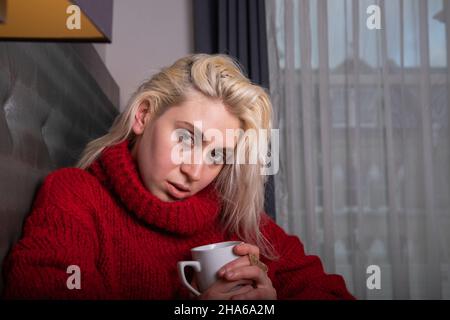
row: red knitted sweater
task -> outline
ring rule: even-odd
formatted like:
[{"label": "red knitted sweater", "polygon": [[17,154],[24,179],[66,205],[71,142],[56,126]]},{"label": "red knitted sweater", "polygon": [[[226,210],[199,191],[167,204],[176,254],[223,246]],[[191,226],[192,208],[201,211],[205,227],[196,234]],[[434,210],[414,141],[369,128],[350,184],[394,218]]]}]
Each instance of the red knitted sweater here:
[{"label": "red knitted sweater", "polygon": [[[189,299],[191,295],[178,278],[176,267],[178,260],[190,260],[190,248],[209,243],[238,239],[224,233],[219,222],[220,202],[212,184],[192,197],[176,202],[163,202],[147,190],[140,179],[136,164],[130,154],[127,141],[115,146],[107,148],[88,170],[73,168],[62,168],[48,175],[39,191],[31,213],[25,222],[22,239],[14,246],[4,262],[3,271],[5,282],[4,298],[48,299]],[[288,235],[265,214],[260,228],[282,257],[276,261],[261,260],[269,266],[269,275],[280,299],[352,299],[352,295],[348,292],[341,276],[325,274],[318,256],[306,256],[302,244],[296,236]],[[68,289],[67,280],[73,273],[66,270],[71,265],[79,266],[81,274],[81,289]]]}]

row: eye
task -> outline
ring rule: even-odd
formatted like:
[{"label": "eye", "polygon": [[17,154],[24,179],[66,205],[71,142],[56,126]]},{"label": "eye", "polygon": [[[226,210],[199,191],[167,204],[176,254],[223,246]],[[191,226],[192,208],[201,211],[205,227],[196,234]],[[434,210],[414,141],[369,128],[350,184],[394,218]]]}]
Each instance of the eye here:
[{"label": "eye", "polygon": [[178,142],[180,142],[187,146],[191,147],[194,146],[194,140],[192,135],[189,131],[185,130],[182,130],[179,135],[178,140]]},{"label": "eye", "polygon": [[214,149],[209,153],[209,157],[214,164],[223,164],[225,161],[225,156],[223,150],[219,149]]}]

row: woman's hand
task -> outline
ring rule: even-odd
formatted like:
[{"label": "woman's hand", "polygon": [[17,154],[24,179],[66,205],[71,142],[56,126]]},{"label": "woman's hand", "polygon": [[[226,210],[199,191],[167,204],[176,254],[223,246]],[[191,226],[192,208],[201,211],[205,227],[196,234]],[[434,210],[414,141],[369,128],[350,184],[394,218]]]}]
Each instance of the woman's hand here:
[{"label": "woman's hand", "polygon": [[277,295],[276,290],[273,286],[271,281],[266,272],[259,267],[251,264],[248,254],[252,254],[259,258],[259,248],[253,245],[243,243],[234,247],[234,253],[241,257],[227,264],[220,269],[218,273],[219,277],[229,282],[235,283],[237,281],[250,280],[254,283],[253,287],[249,290],[248,285],[238,290],[239,291],[230,292],[232,300],[253,300],[266,299],[270,300],[277,299]]},{"label": "woman's hand", "polygon": [[[244,294],[254,289],[251,280],[244,280],[230,281],[223,279],[219,279],[214,283],[206,290],[199,296],[194,297],[192,293],[193,299],[204,300],[230,300],[234,295],[239,294]],[[195,274],[191,284],[197,291],[199,291]]]}]

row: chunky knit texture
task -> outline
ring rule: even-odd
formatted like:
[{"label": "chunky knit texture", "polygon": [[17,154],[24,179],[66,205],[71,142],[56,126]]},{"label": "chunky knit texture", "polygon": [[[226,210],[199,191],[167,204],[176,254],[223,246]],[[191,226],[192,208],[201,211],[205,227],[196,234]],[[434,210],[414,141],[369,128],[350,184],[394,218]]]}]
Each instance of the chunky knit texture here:
[{"label": "chunky knit texture", "polygon": [[[140,178],[136,164],[130,154],[128,142],[126,141],[115,146],[107,148],[88,170],[73,168],[62,168],[48,175],[39,191],[31,213],[25,222],[22,239],[14,246],[4,262],[3,271],[5,282],[4,299],[189,299],[193,296],[179,281],[176,268],[177,261],[190,260],[190,248],[219,241],[238,240],[236,236],[225,234],[220,225],[220,199],[212,184],[193,196],[177,202],[163,202],[145,188]],[[280,299],[352,299],[341,276],[325,274],[320,261],[317,256],[307,256],[298,237],[287,234],[264,213],[261,225],[262,231],[282,257],[274,262],[261,257],[269,268],[269,275]],[[71,264],[79,266],[81,273],[81,289],[68,289],[67,281],[71,274],[66,271]]]}]

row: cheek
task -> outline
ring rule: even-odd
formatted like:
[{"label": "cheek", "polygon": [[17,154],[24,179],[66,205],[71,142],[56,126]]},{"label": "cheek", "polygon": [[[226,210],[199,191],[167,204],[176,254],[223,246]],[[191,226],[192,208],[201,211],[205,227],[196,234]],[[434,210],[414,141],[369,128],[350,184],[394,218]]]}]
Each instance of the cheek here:
[{"label": "cheek", "polygon": [[222,166],[221,167],[205,168],[203,172],[202,171],[201,183],[199,186],[199,190],[203,189],[205,187],[209,184],[217,177],[221,170]]},{"label": "cheek", "polygon": [[165,175],[178,166],[172,162],[171,157],[172,149],[175,142],[170,141],[170,136],[164,133],[163,130],[155,130],[155,131],[151,138],[149,151],[153,166],[152,170],[154,170],[156,174],[161,175]]}]

